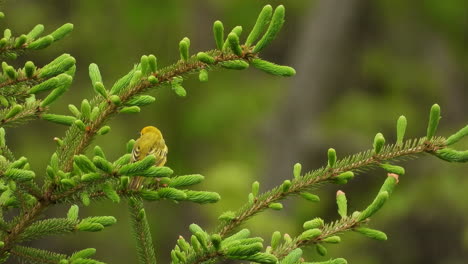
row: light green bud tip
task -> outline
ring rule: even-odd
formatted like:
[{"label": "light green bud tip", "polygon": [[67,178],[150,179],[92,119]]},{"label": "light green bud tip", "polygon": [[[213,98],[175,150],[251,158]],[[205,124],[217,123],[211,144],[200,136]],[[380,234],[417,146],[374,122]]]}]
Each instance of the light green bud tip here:
[{"label": "light green bud tip", "polygon": [[335,183],[338,184],[345,184],[351,179],[354,177],[354,173],[352,171],[348,171],[340,174],[334,178],[333,178]]},{"label": "light green bud tip", "polygon": [[402,115],[402,116],[399,117],[397,121],[397,142],[396,140],[397,145],[399,145],[403,144],[404,137],[407,125],[407,121],[406,117]]},{"label": "light green bud tip", "polygon": [[53,37],[54,41],[60,40],[61,39],[67,35],[72,31],[74,27],[73,24],[69,23],[63,25],[50,34]]},{"label": "light green bud tip", "polygon": [[34,39],[38,37],[44,30],[44,26],[41,24],[39,24],[35,26],[27,35],[28,38],[30,39]]},{"label": "light green bud tip", "polygon": [[320,228],[324,226],[324,220],[320,218],[314,218],[314,219],[304,222],[303,227],[305,229],[309,229]]},{"label": "light green bud tip", "polygon": [[[392,193],[396,185],[398,184],[399,180],[399,175],[394,173],[388,173],[388,175],[386,179],[379,192],[388,192],[389,196]],[[401,175],[403,175],[402,173]]]},{"label": "light green bud tip", "polygon": [[213,64],[215,61],[215,59],[211,56],[208,54],[204,52],[201,52],[197,53],[197,59],[202,62],[205,63],[209,64]]},{"label": "light green bud tip", "polygon": [[360,228],[355,228],[354,231],[358,232],[370,238],[378,240],[383,241],[387,240],[387,235],[383,232],[369,228],[359,227]]},{"label": "light green bud tip", "polygon": [[276,36],[281,29],[284,22],[285,13],[285,9],[283,5],[279,5],[274,11],[271,21],[271,22],[266,32],[263,36],[258,42],[255,46],[252,53],[256,53],[260,51],[271,43],[271,42]]},{"label": "light green bud tip", "polygon": [[17,104],[10,108],[10,109],[7,113],[5,117],[5,119],[9,119],[14,117],[22,111],[23,109],[22,105]]},{"label": "light green bud tip", "polygon": [[228,35],[228,39],[231,50],[238,56],[242,56],[242,50],[239,43],[239,38],[237,34],[235,33],[231,33]]},{"label": "light green bud tip", "polygon": [[109,96],[111,97],[109,98],[112,103],[118,106],[119,105],[121,104],[121,100],[119,96],[117,95],[111,95],[113,96]]},{"label": "light green bud tip", "polygon": [[222,22],[218,20],[214,22],[213,27],[213,32],[217,49],[222,50],[224,42],[224,27]]},{"label": "light green bud tip", "polygon": [[454,144],[460,140],[467,135],[468,135],[468,125],[463,128],[459,130],[459,131],[447,138],[446,143],[447,146]]},{"label": "light green bud tip", "polygon": [[378,211],[385,203],[388,199],[390,194],[386,191],[383,192],[380,192],[371,204],[358,216],[357,221],[362,221],[370,217]]},{"label": "light green bud tip", "polygon": [[145,76],[149,74],[150,72],[149,60],[147,55],[142,55],[140,61],[140,65],[142,73]]},{"label": "light green bud tip", "polygon": [[293,167],[293,175],[295,179],[296,177],[296,179],[300,177],[301,175],[302,165],[300,163],[296,163]]},{"label": "light green bud tip", "polygon": [[262,10],[259,15],[256,22],[245,43],[245,45],[249,46],[255,42],[266,29],[268,27],[268,23],[271,21],[271,17],[273,12],[273,9],[271,5],[266,5]]},{"label": "light green bud tip", "polygon": [[49,35],[44,37],[43,37],[36,40],[30,43],[27,48],[29,49],[36,50],[48,47],[54,40],[54,37],[53,37]]},{"label": "light green bud tip", "polygon": [[437,129],[440,118],[441,118],[440,113],[440,107],[438,104],[434,104],[431,108],[430,112],[429,121],[427,129],[427,139],[430,140],[434,136]]},{"label": "light green bud tip", "polygon": [[185,89],[181,85],[176,83],[172,83],[172,89],[176,94],[177,95],[180,97],[185,97],[187,93]]},{"label": "light green bud tip", "polygon": [[254,181],[256,182],[253,182],[252,187],[252,194],[256,197],[258,194],[260,183],[258,181]]},{"label": "light green bud tip", "polygon": [[223,68],[237,70],[243,70],[248,68],[250,64],[243,60],[232,60],[230,61],[225,61],[219,64],[223,67]]},{"label": "light green bud tip", "polygon": [[76,205],[72,205],[69,210],[67,214],[67,218],[72,220],[76,220],[78,219],[79,207]]},{"label": "light green bud tip", "polygon": [[347,216],[347,199],[345,194],[343,191],[339,190],[336,195],[336,200],[338,208],[338,212],[341,217],[344,218]]},{"label": "light green bud tip", "polygon": [[156,59],[155,55],[151,54],[148,57],[148,61],[149,67],[151,72],[154,73],[157,71],[157,57]]},{"label": "light green bud tip", "polygon": [[282,185],[282,191],[285,192],[286,192],[290,189],[291,185],[291,181],[289,180],[285,180]]},{"label": "light green bud tip", "polygon": [[100,135],[104,135],[110,132],[111,129],[110,126],[104,126],[98,130],[97,134]]},{"label": "light green bud tip", "polygon": [[375,154],[379,154],[381,151],[385,143],[385,139],[382,133],[377,133],[374,139],[373,147]]},{"label": "light green bud tip", "polygon": [[95,85],[96,82],[101,82],[102,84],[102,79],[100,71],[98,65],[94,63],[91,63],[89,66],[89,76],[93,85]]},{"label": "light green bud tip", "polygon": [[280,243],[281,241],[281,233],[279,231],[275,231],[272,235],[271,242],[271,247],[274,249],[276,249]]},{"label": "light green bud tip", "polygon": [[322,234],[322,232],[321,230],[317,228],[312,228],[314,229],[309,229],[305,231],[298,237],[300,241],[301,240],[310,240],[316,238]]},{"label": "light green bud tip", "polygon": [[303,253],[301,249],[299,248],[297,248],[293,250],[280,262],[284,264],[289,264],[300,263],[300,258],[301,258]]},{"label": "light green bud tip", "polygon": [[208,80],[208,71],[205,69],[201,69],[203,70],[200,70],[199,74],[199,78],[200,82],[207,82]]},{"label": "light green bud tip", "polygon": [[322,256],[328,255],[326,254],[328,253],[326,247],[321,244],[317,244],[316,247],[317,253]]},{"label": "light green bud tip", "polygon": [[281,210],[283,207],[284,206],[280,203],[272,203],[269,205],[269,209],[270,208],[274,210]]},{"label": "light green bud tip", "polygon": [[29,61],[25,63],[25,65],[24,69],[27,77],[30,78],[33,76],[36,70],[36,67],[32,61]]},{"label": "light green bud tip", "polygon": [[319,196],[306,192],[303,192],[299,194],[305,199],[312,202],[319,202],[320,200]]},{"label": "light green bud tip", "polygon": [[324,239],[323,238],[323,242],[329,243],[336,244],[341,242],[341,238],[338,236],[332,236],[328,237]]},{"label": "light green bud tip", "polygon": [[393,173],[399,175],[404,175],[405,173],[405,169],[403,167],[389,164],[381,164],[380,166],[387,171],[391,173]]},{"label": "light green bud tip", "polygon": [[336,160],[337,158],[335,149],[331,148],[328,151],[328,165],[331,169],[332,168],[335,166]]},{"label": "light green bud tip", "polygon": [[179,50],[181,59],[185,61],[188,60],[189,56],[189,41],[186,40],[189,40],[185,38],[179,42]]},{"label": "light green bud tip", "polygon": [[250,62],[254,67],[263,71],[269,74],[286,77],[294,76],[296,73],[295,69],[291,67],[287,66],[278,65],[274,63],[264,60],[256,58],[255,58],[250,61]]}]

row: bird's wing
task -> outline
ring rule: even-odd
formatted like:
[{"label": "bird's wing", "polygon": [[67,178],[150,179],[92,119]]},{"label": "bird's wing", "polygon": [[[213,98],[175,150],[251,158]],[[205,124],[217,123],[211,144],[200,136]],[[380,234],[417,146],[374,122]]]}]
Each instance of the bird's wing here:
[{"label": "bird's wing", "polygon": [[140,150],[139,146],[135,146],[132,151],[132,162],[135,162],[139,160],[140,156]]},{"label": "bird's wing", "polygon": [[162,140],[157,143],[150,146],[149,145],[149,149],[144,148],[140,149],[139,144],[135,144],[135,145],[132,151],[132,162],[134,162],[138,161],[142,159],[148,155],[154,155],[156,158],[155,166],[162,166],[165,164],[168,151],[168,149],[166,145],[165,144],[164,140]]}]

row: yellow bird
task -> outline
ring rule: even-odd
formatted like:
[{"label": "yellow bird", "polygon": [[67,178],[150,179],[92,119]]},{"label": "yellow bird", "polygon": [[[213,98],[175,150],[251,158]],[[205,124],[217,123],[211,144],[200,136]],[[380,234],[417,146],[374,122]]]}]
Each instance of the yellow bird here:
[{"label": "yellow bird", "polygon": [[[140,161],[149,155],[154,155],[156,158],[155,166],[159,167],[164,166],[167,160],[168,147],[166,146],[165,141],[160,130],[153,126],[146,126],[141,130],[140,134],[140,138],[137,139],[133,147],[132,154],[132,162]],[[130,189],[139,189],[144,181],[145,177],[134,177],[130,183]]]}]

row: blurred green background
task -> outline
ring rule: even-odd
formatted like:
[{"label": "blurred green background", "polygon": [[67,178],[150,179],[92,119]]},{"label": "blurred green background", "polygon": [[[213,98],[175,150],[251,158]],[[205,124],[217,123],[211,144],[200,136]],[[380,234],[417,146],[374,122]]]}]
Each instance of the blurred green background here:
[{"label": "blurred green background", "polygon": [[[387,0],[366,1],[362,0],[294,0],[284,1],[210,0],[134,1],[8,0],[1,7],[6,15],[1,26],[11,28],[15,35],[27,32],[40,22],[50,31],[67,22],[76,25],[73,34],[43,51],[31,53],[11,63],[19,67],[28,59],[41,66],[63,53],[69,53],[77,59],[76,77],[70,91],[52,106],[52,112],[66,114],[68,103],[79,104],[82,99],[93,97],[87,69],[92,61],[99,65],[106,86],[110,86],[136,63],[142,54],[155,54],[161,67],[178,60],[178,42],[184,37],[190,37],[192,53],[213,48],[212,22],[220,18],[227,30],[242,24],[245,33],[250,30],[262,6],[284,4],[287,11],[286,24],[279,36],[262,54],[265,59],[295,67],[298,75],[287,79],[267,75],[255,69],[240,72],[224,70],[210,73],[209,83],[200,83],[195,75],[184,83],[189,96],[178,99],[168,88],[154,91],[157,101],[136,115],[121,115],[111,121],[112,132],[95,140],[112,160],[124,153],[127,140],[138,137],[138,131],[145,125],[156,125],[161,129],[169,147],[168,165],[179,174],[202,173],[207,180],[196,188],[219,192],[223,199],[216,204],[202,206],[188,203],[175,204],[167,202],[148,204],[148,213],[160,263],[168,263],[171,249],[179,235],[189,237],[188,224],[195,222],[212,231],[217,223],[216,218],[222,211],[235,209],[246,202],[252,181],[259,180],[264,191],[292,177],[292,165],[300,161],[306,171],[326,164],[326,150],[333,146],[341,157],[370,148],[375,133],[383,132],[389,142],[394,140],[396,119],[403,113],[408,117],[408,137],[424,136],[429,107],[436,102],[441,105],[443,117],[438,135],[448,135],[467,124],[468,76],[468,0],[431,0],[421,1]],[[377,242],[354,233],[344,234],[342,244],[328,247],[330,257],[344,257],[351,263],[369,264],[376,263],[466,263],[468,259],[468,177],[466,165],[445,163],[429,156],[404,163],[407,173],[385,208],[373,220],[370,226],[387,232],[388,242]],[[348,194],[350,211],[360,210],[372,199],[385,177],[384,171],[377,170],[358,177],[345,186],[326,186],[317,191],[323,201],[314,205],[295,197],[287,201],[283,211],[267,211],[250,220],[246,226],[267,240],[275,229],[294,236],[300,233],[303,222],[319,215],[329,221],[337,219],[335,193],[340,188]],[[97,258],[107,263],[135,263],[136,257],[125,202],[117,205],[106,200],[81,209],[80,216],[113,215],[119,219],[116,225],[98,233],[83,233],[33,242],[32,246],[68,253],[87,247],[97,248]],[[65,127],[41,121],[35,121],[24,126],[7,129],[7,142],[17,156],[27,156],[39,175],[55,148],[52,138],[64,136]],[[64,216],[69,205],[48,210],[48,216]],[[329,257],[319,257],[311,247],[306,250],[306,260],[323,260]],[[458,148],[467,149],[466,139]]]}]

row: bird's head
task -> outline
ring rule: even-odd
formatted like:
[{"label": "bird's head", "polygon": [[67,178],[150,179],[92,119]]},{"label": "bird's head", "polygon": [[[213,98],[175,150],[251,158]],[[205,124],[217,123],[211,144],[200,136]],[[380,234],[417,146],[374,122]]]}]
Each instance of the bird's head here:
[{"label": "bird's head", "polygon": [[158,135],[162,138],[162,134],[160,130],[157,128],[153,126],[148,126],[144,127],[141,131],[140,134],[143,135],[147,133],[154,133]]}]

